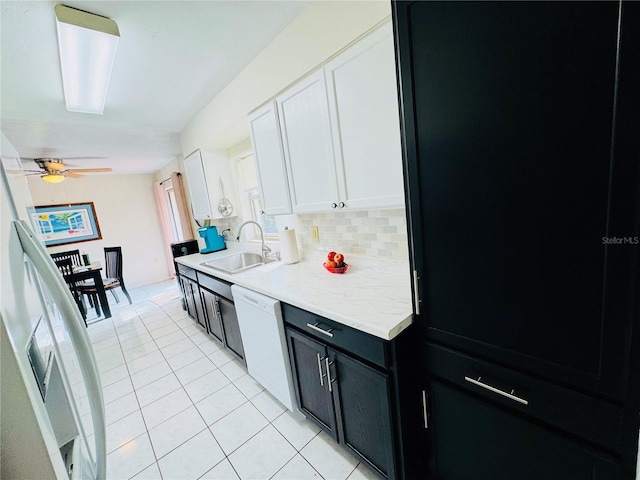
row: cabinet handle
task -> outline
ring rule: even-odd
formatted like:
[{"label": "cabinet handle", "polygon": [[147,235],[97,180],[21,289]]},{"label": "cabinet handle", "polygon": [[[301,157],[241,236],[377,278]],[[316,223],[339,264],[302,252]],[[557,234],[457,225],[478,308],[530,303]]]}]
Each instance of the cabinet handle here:
[{"label": "cabinet handle", "polygon": [[413,270],[413,285],[414,303],[415,311],[416,315],[420,315],[420,304],[421,300],[419,298],[419,278],[417,270]]},{"label": "cabinet handle", "polygon": [[334,336],[332,332],[333,330],[332,328],[325,330],[321,328],[319,328],[319,323],[312,324],[308,323],[307,322],[306,326],[316,331],[324,334],[330,337]]},{"label": "cabinet handle", "polygon": [[333,209],[338,208],[336,207],[338,206],[335,202],[331,204],[331,206]]},{"label": "cabinet handle", "polygon": [[473,384],[510,399],[522,404],[528,405],[528,401],[524,399],[514,395],[515,390],[513,390],[509,393],[489,385],[481,381],[481,376],[476,380],[469,377],[465,376],[465,380]]},{"label": "cabinet handle", "polygon": [[428,429],[428,416],[427,399],[427,395],[425,390],[422,390],[422,399],[423,415],[424,429]]},{"label": "cabinet handle", "polygon": [[344,208],[345,207],[345,203],[344,202],[340,202],[339,205],[340,208]]},{"label": "cabinet handle", "polygon": [[322,368],[321,363],[324,358],[324,356],[321,360],[320,353],[317,353],[317,361],[319,374],[320,380],[320,385],[323,386],[324,386],[324,376],[325,376],[322,372]]},{"label": "cabinet handle", "polygon": [[334,365],[334,362],[330,362],[328,357],[324,357],[326,367],[327,375],[327,380],[329,392],[332,392],[332,383],[336,380],[331,378],[330,371],[330,365]]},{"label": "cabinet handle", "polygon": [[222,316],[219,305],[219,301],[216,299],[214,303],[215,313],[218,320],[218,321],[222,322]]}]

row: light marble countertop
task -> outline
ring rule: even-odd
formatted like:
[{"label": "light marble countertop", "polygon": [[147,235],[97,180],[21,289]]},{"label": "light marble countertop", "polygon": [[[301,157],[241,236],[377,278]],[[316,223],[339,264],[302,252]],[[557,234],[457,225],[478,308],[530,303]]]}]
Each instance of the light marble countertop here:
[{"label": "light marble countertop", "polygon": [[260,253],[260,244],[227,242],[227,250],[206,254],[194,254],[176,258],[176,262],[210,275],[247,288],[383,339],[391,340],[412,323],[412,311],[409,264],[406,260],[366,257],[358,255],[350,255],[345,259],[350,269],[344,274],[333,274],[325,270],[322,264],[327,257],[323,251],[302,251],[299,264],[286,265],[279,261],[231,275],[205,266],[203,262],[247,251]]}]

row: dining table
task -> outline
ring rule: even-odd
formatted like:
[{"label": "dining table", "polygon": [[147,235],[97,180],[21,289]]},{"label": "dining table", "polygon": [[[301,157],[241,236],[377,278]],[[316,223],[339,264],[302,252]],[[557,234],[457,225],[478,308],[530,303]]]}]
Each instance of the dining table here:
[{"label": "dining table", "polygon": [[72,280],[79,283],[90,279],[93,279],[99,303],[94,306],[99,317],[104,312],[104,318],[109,318],[112,316],[101,273],[102,269],[101,265],[97,264],[92,264],[87,266],[73,267]]}]

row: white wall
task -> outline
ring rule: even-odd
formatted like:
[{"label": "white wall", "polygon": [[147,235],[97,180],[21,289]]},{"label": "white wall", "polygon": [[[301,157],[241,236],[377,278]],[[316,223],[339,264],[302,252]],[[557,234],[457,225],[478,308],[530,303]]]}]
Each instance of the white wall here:
[{"label": "white wall", "polygon": [[249,138],[247,114],[343,49],[383,20],[391,15],[391,6],[389,1],[312,1],[307,8],[268,45],[247,67],[199,113],[193,118],[181,134],[182,154],[187,155],[196,149],[227,149]]},{"label": "white wall", "polygon": [[177,158],[170,162],[161,169],[155,173],[155,181],[163,181],[170,177],[172,172],[178,172],[183,173],[184,171],[182,160]]},{"label": "white wall", "polygon": [[[282,91],[341,51],[391,15],[390,3],[386,1],[311,1],[306,9],[288,26],[224,89],[200,112],[190,122],[181,133],[181,144],[184,156],[197,149],[225,151],[230,161],[250,147],[247,116],[250,112]],[[239,205],[235,207],[239,215],[232,218],[210,222],[220,229],[231,228],[234,234],[243,220]]]},{"label": "white wall", "polygon": [[88,254],[91,260],[104,263],[104,247],[121,246],[123,253],[123,276],[128,288],[159,282],[169,278],[153,190],[154,174],[128,175],[88,175],[80,179],[68,179],[58,184],[47,184],[37,176],[29,178],[29,185],[35,206],[71,203],[93,202],[103,239],[47,248],[50,253],[77,249]]}]

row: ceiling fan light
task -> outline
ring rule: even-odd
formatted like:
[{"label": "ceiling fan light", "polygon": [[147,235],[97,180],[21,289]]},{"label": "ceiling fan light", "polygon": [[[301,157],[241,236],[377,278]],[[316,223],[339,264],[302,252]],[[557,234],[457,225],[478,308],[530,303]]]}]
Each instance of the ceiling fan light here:
[{"label": "ceiling fan light", "polygon": [[41,177],[45,182],[52,183],[58,183],[62,182],[65,178],[65,176],[60,174],[56,174],[48,173],[41,176]]},{"label": "ceiling fan light", "polygon": [[119,38],[118,25],[111,19],[72,8],[60,4],[55,6],[59,50],[66,109],[73,112],[103,114],[105,103]]}]

